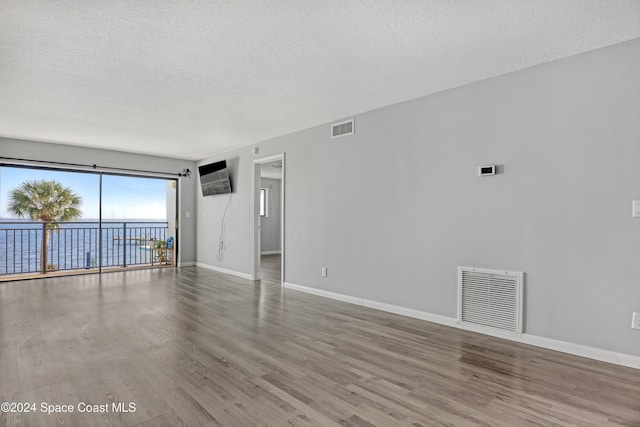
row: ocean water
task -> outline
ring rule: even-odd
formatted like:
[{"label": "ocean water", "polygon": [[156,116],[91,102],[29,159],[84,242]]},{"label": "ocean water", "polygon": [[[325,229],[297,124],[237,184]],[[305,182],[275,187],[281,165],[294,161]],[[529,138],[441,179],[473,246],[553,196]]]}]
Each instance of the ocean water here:
[{"label": "ocean water", "polygon": [[[166,222],[155,222],[111,221],[102,223],[102,237],[100,237],[100,226],[98,222],[80,222],[60,223],[58,228],[49,231],[47,262],[50,270],[71,270],[98,267],[100,263],[105,267],[137,265],[150,263],[152,254],[149,248],[153,240],[166,240],[169,236]],[[20,221],[0,221],[0,275],[35,273],[41,270],[41,254],[43,238],[43,224],[38,222]],[[102,256],[100,256],[100,242],[102,242],[101,249]]]}]

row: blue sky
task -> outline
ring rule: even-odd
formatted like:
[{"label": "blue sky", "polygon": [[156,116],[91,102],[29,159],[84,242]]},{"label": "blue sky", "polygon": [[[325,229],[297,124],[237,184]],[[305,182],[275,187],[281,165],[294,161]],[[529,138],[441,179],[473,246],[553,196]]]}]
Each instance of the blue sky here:
[{"label": "blue sky", "polygon": [[[119,176],[103,175],[103,219],[145,219],[166,220],[166,195],[167,181],[160,179],[125,177]],[[82,199],[81,211],[83,219],[97,219],[99,215],[99,175],[91,173],[77,173],[6,167],[0,167],[0,217],[5,218],[13,217],[7,210],[10,191],[18,186],[23,182],[29,180],[55,180],[68,187],[72,188]]]}]

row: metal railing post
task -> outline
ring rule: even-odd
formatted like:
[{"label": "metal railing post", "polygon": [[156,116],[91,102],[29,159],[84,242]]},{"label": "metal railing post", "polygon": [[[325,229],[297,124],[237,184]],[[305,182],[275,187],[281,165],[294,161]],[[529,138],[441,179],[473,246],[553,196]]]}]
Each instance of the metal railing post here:
[{"label": "metal railing post", "polygon": [[123,230],[124,230],[122,243],[123,245],[123,267],[126,268],[127,266],[126,256],[127,250],[126,251],[128,241],[127,238],[127,224],[125,221],[123,224]]},{"label": "metal railing post", "polygon": [[47,255],[48,250],[47,245],[47,223],[43,221],[42,228],[42,243],[41,248],[42,252],[41,259],[41,271],[43,274],[46,273],[47,261]]}]

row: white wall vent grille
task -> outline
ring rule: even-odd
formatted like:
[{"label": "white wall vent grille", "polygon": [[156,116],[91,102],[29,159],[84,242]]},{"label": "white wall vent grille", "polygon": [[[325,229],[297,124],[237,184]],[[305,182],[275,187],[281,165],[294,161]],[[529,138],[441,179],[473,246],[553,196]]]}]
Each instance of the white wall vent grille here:
[{"label": "white wall vent grille", "polygon": [[482,326],[518,334],[522,334],[523,290],[523,283],[524,273],[483,269],[469,267],[458,267],[458,323]]},{"label": "white wall vent grille", "polygon": [[354,134],[354,119],[334,124],[331,127],[331,138],[335,138]]}]

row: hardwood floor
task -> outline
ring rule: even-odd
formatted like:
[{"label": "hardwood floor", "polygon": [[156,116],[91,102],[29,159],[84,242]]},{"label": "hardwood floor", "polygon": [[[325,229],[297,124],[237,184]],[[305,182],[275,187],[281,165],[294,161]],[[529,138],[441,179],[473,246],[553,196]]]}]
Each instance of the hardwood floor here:
[{"label": "hardwood floor", "polygon": [[[390,426],[397,425],[426,426],[573,426],[640,425],[640,371],[523,345],[293,291],[267,284],[258,284],[196,267],[177,269],[146,270],[84,276],[53,278],[0,284],[0,402],[25,402],[72,405],[77,409],[72,414],[0,413],[0,426],[95,425],[165,426],[196,425]],[[78,403],[90,404],[135,403],[135,412],[117,413],[78,413]]]},{"label": "hardwood floor", "polygon": [[260,272],[261,281],[264,282],[280,285],[281,283],[281,254],[272,254],[270,255],[261,255],[261,259]]}]

